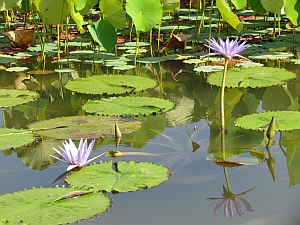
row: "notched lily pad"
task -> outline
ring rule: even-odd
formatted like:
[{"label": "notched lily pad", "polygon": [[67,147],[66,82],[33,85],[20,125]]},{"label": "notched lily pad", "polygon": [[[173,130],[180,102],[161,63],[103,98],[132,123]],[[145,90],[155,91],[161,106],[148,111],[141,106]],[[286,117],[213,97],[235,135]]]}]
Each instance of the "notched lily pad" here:
[{"label": "notched lily pad", "polygon": [[175,105],[174,103],[167,100],[157,98],[145,97],[140,97],[128,96],[126,97],[121,97],[103,98],[99,100],[90,100],[84,105],[83,105],[82,109],[89,113],[96,113],[102,115],[118,116],[119,115],[136,115],[140,114],[147,115],[154,113],[170,111]]},{"label": "notched lily pad", "polygon": [[79,78],[75,80],[70,81],[66,84],[66,88],[72,91],[89,94],[106,94],[110,95],[115,94],[120,94],[130,92],[136,92],[150,88],[154,87],[158,84],[155,80],[145,77],[134,76],[130,75],[98,75],[84,78]]},{"label": "notched lily pad", "polygon": [[19,147],[24,146],[30,144],[34,142],[36,138],[32,132],[27,130],[21,129],[20,130],[16,129],[1,128],[0,131],[0,150],[5,150]]},{"label": "notched lily pad", "polygon": [[267,130],[270,122],[273,116],[274,116],[276,120],[275,129],[277,131],[300,129],[300,112],[296,111],[272,111],[268,112],[264,112],[255,114],[247,115],[237,119],[235,122],[235,125],[242,128],[246,129],[259,130]]},{"label": "notched lily pad", "polygon": [[[264,87],[280,85],[290,82],[296,79],[296,74],[295,74],[284,69],[267,67],[251,67],[249,68],[235,68],[227,70],[226,83],[226,87],[245,87],[243,88],[252,87],[250,88]],[[208,77],[208,82],[214,85],[221,86],[222,80],[223,72],[217,72]]]},{"label": "notched lily pad", "polygon": [[73,188],[62,188],[57,187],[53,188],[35,188],[28,190],[6,194],[0,196],[0,224],[40,224],[47,225],[71,223],[90,218],[106,211],[111,205],[111,199],[102,193],[98,192],[83,193],[82,191],[71,189]]},{"label": "notched lily pad", "polygon": [[128,118],[123,118],[100,116],[71,116],[69,117],[65,117],[52,119],[34,123],[29,125],[29,129],[38,135],[58,139],[69,139],[78,140],[81,138],[102,138],[114,135],[114,124],[117,123],[120,129],[122,134],[130,133],[138,130],[141,126],[141,122],[134,119]]},{"label": "notched lily pad", "polygon": [[116,163],[109,161],[107,162],[101,162],[98,164],[93,164],[89,166],[83,167],[80,171],[72,172],[71,175],[66,178],[66,181],[73,186],[93,190],[98,190],[110,192],[123,192],[136,191],[142,189],[151,188],[159,185],[170,178],[170,171],[165,167],[153,163],[147,162],[141,162],[137,163],[133,161],[120,161]]},{"label": "notched lily pad", "polygon": [[9,107],[18,105],[26,103],[34,100],[40,96],[35,92],[33,92],[25,90],[14,90],[4,89],[0,89],[0,107]]}]

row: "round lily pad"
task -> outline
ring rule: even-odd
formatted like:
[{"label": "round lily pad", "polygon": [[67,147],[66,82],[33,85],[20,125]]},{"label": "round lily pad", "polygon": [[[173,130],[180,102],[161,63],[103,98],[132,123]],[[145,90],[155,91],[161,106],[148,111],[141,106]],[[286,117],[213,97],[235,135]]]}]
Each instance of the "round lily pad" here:
[{"label": "round lily pad", "polygon": [[[240,67],[242,68],[235,68],[227,70],[226,83],[226,87],[252,87],[250,88],[264,87],[280,85],[290,82],[296,79],[296,75],[295,74],[284,69],[267,67],[254,67],[246,68]],[[208,82],[214,85],[221,86],[222,81],[223,71],[215,73],[208,77]]]},{"label": "round lily pad", "polygon": [[27,130],[21,129],[20,130],[16,129],[1,128],[0,131],[0,150],[5,150],[19,147],[24,146],[30,144],[34,142],[36,138],[32,132]]},{"label": "round lily pad", "polygon": [[58,139],[69,139],[78,140],[81,138],[102,138],[114,135],[114,126],[116,122],[119,127],[122,134],[130,133],[137,130],[141,127],[141,122],[134,119],[126,118],[121,118],[101,116],[72,116],[68,117],[57,118],[38,122],[29,125],[29,129],[38,135]]},{"label": "round lily pad", "polygon": [[175,105],[174,103],[167,100],[156,98],[146,97],[142,97],[126,96],[128,97],[123,97],[103,98],[99,100],[90,100],[84,105],[83,105],[82,109],[89,113],[96,113],[102,115],[116,115],[114,116],[123,115],[136,115],[141,114],[148,115],[154,113],[163,112],[171,110]]},{"label": "round lily pad", "polygon": [[77,222],[80,220],[87,219],[107,211],[111,204],[111,199],[100,192],[81,191],[70,188],[62,188],[56,187],[54,188],[35,188],[28,190],[6,194],[0,196],[0,224],[41,224],[45,225],[62,224]]},{"label": "round lily pad", "polygon": [[214,65],[216,66],[200,66],[193,69],[194,71],[201,72],[216,72],[224,69],[224,67],[222,66],[218,66]]},{"label": "round lily pad", "polygon": [[289,130],[300,129],[300,112],[296,111],[271,111],[269,112],[265,112],[254,114],[247,115],[237,119],[235,122],[235,125],[242,128],[246,129],[259,130],[267,130],[270,122],[273,116],[274,116],[276,122],[275,125],[275,130]]},{"label": "round lily pad", "polygon": [[90,189],[96,191],[100,190],[110,192],[112,191],[117,192],[123,192],[136,191],[142,189],[151,188],[160,184],[169,179],[170,175],[168,168],[153,163],[147,162],[141,162],[137,163],[133,161],[120,161],[116,163],[110,161],[106,162],[101,162],[98,164],[93,164],[89,166],[83,167],[80,171],[72,172],[71,175],[66,178],[66,181],[73,186],[82,188],[83,186],[87,189]]},{"label": "round lily pad", "polygon": [[128,92],[135,92],[143,90],[154,87],[157,85],[156,81],[152,79],[146,77],[142,77],[129,75],[99,75],[83,78],[79,78],[75,80],[70,81],[66,84],[66,88],[72,91],[89,94],[106,94],[110,95],[115,94],[120,94]]},{"label": "round lily pad", "polygon": [[28,70],[28,67],[12,67],[5,70],[8,72],[23,72]]},{"label": "round lily pad", "polygon": [[35,92],[33,92],[25,90],[14,90],[4,89],[0,89],[0,107],[9,107],[18,105],[26,103],[34,100],[40,96]]}]

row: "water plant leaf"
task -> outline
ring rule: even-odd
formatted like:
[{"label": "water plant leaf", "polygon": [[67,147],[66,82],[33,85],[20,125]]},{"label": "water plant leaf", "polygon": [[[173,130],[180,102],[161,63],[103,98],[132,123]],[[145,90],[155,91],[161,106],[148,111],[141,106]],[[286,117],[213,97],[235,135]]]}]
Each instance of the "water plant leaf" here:
[{"label": "water plant leaf", "polygon": [[300,6],[299,1],[295,0],[283,0],[284,4],[284,8],[286,15],[291,21],[295,26],[299,26],[300,24],[300,18],[299,14],[300,10]]},{"label": "water plant leaf", "polygon": [[171,13],[178,12],[180,8],[180,0],[160,0],[163,8],[163,13]]},{"label": "water plant leaf", "polygon": [[33,92],[25,90],[16,90],[0,89],[0,107],[9,107],[18,105],[23,104],[28,102],[33,101],[39,97],[39,95],[35,92]]},{"label": "water plant leaf", "polygon": [[117,35],[114,27],[108,20],[104,19],[99,19],[97,22],[92,25],[88,25],[88,29],[94,40],[102,46],[108,51],[112,50],[115,46],[117,42]]},{"label": "water plant leaf", "polygon": [[272,12],[280,15],[281,13],[282,15],[283,4],[283,0],[275,0],[271,1],[267,0],[260,0],[263,7],[265,9],[269,12]]},{"label": "water plant leaf", "polygon": [[5,150],[19,147],[27,145],[34,142],[36,138],[32,132],[27,130],[21,129],[17,129],[1,128],[0,131],[0,150]]},{"label": "water plant leaf", "polygon": [[28,47],[29,44],[33,41],[34,37],[34,31],[32,30],[17,30],[13,31],[3,32],[2,35],[6,37],[11,43],[12,44],[16,47]]},{"label": "water plant leaf", "polygon": [[300,112],[296,111],[270,111],[268,112],[264,112],[253,114],[247,115],[237,119],[235,122],[236,126],[246,129],[259,130],[267,130],[272,117],[274,116],[276,119],[276,123],[275,130],[278,131],[300,129]]},{"label": "water plant leaf", "polygon": [[119,29],[123,29],[126,25],[126,13],[118,0],[101,0],[100,3],[99,7],[103,14],[103,18],[110,22],[115,28]]},{"label": "water plant leaf", "polygon": [[111,204],[110,198],[99,192],[93,192],[87,193],[73,197],[71,193],[76,193],[74,189],[70,188],[56,187],[54,188],[38,188],[5,194],[0,196],[1,205],[0,206],[0,224],[41,224],[41,220],[43,225],[64,224],[76,222],[81,220],[90,218],[106,211]]},{"label": "water plant leaf", "polygon": [[233,3],[237,10],[238,9],[239,10],[247,6],[247,0],[232,0],[231,2]]},{"label": "water plant leaf", "polygon": [[2,0],[0,3],[0,11],[8,10],[13,8],[16,7],[17,7],[21,4],[22,0]]},{"label": "water plant leaf", "polygon": [[128,97],[123,97],[103,98],[99,100],[90,100],[85,104],[83,105],[82,109],[90,113],[96,113],[102,115],[112,115],[116,116],[123,115],[139,115],[137,114],[150,115],[148,114],[163,112],[171,110],[175,105],[174,103],[167,100],[157,98],[147,97],[142,97],[126,96]]},{"label": "water plant leaf", "polygon": [[258,14],[259,14],[263,15],[267,13],[267,11],[263,6],[261,2],[261,0],[248,0],[248,3],[252,10],[256,12]]},{"label": "water plant leaf", "polygon": [[65,87],[69,90],[81,93],[92,94],[106,94],[110,95],[115,94],[120,94],[128,92],[135,92],[143,90],[154,87],[157,85],[156,81],[152,79],[145,77],[141,77],[129,75],[99,75],[95,76],[83,78],[79,78],[75,80],[68,82]]},{"label": "water plant leaf", "polygon": [[[67,0],[67,1],[69,4],[69,11],[68,11],[75,22],[76,22],[77,28],[80,32],[81,34],[85,32],[85,29],[82,27],[84,23],[84,21],[83,17],[80,13],[75,7],[75,5],[73,1],[71,0]],[[63,2],[65,2],[64,0]]]},{"label": "water plant leaf", "polygon": [[[284,69],[267,67],[254,67],[244,68],[234,68],[227,71],[226,83],[226,87],[245,87],[243,88],[249,87],[254,88],[261,87],[274,86],[284,84],[292,81],[296,79],[296,75],[293,73]],[[221,86],[222,77],[224,72],[217,72],[212,74],[208,77],[208,82],[214,85]]]},{"label": "water plant leaf", "polygon": [[60,24],[66,17],[69,11],[69,3],[68,5],[67,1],[55,0],[47,1],[49,0],[39,0],[37,1],[35,0],[35,4],[38,10],[41,14],[42,15],[41,18],[43,21],[46,17],[48,23],[53,24]]},{"label": "water plant leaf", "polygon": [[98,190],[110,192],[112,191],[117,192],[123,192],[136,191],[142,189],[151,188],[160,184],[169,179],[170,175],[168,168],[153,163],[147,162],[139,162],[137,163],[133,161],[120,161],[115,163],[111,161],[107,162],[101,162],[98,164],[94,164],[84,167],[80,171],[72,172],[71,171],[71,175],[66,178],[66,181],[75,187],[83,188],[93,190]]},{"label": "water plant leaf", "polygon": [[237,15],[232,12],[228,4],[225,0],[216,0],[216,4],[222,16],[223,20],[224,20],[227,22],[235,29],[239,32],[243,30],[243,26],[242,22],[238,19]]},{"label": "water plant leaf", "polygon": [[65,117],[46,120],[34,123],[29,125],[29,129],[35,133],[41,136],[49,137],[57,139],[69,139],[78,140],[81,138],[101,138],[114,135],[114,124],[117,123],[123,135],[138,130],[141,126],[141,122],[134,119],[126,118],[121,118],[101,116],[68,116],[70,117]]},{"label": "water plant leaf", "polygon": [[157,24],[158,24],[162,17],[163,12],[162,7],[160,0],[142,0],[144,1],[136,0],[127,0],[126,7],[126,12],[130,15],[134,22],[136,29],[136,30],[146,32],[153,28]]},{"label": "water plant leaf", "polygon": [[194,71],[201,72],[216,72],[224,69],[224,67],[222,66],[218,66],[214,65],[216,66],[200,66],[193,69]]},{"label": "water plant leaf", "polygon": [[5,70],[8,72],[23,72],[29,69],[27,68],[29,67],[12,67]]}]

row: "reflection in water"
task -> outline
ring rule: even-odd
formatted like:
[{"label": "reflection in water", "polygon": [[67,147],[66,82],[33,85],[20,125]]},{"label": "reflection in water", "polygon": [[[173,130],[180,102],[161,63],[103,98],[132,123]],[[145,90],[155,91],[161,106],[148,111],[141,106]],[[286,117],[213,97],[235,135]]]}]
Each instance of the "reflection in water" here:
[{"label": "reflection in water", "polygon": [[232,193],[230,185],[230,182],[228,178],[227,168],[224,168],[224,172],[227,184],[227,188],[223,185],[222,184],[223,189],[222,198],[206,198],[209,200],[214,200],[218,201],[214,203],[215,207],[214,210],[214,214],[218,213],[221,207],[224,206],[224,214],[226,219],[229,216],[231,219],[233,216],[233,206],[235,207],[236,213],[240,216],[244,215],[244,214],[242,206],[244,206],[247,211],[250,212],[254,212],[254,211],[248,199],[241,197],[241,196],[246,194],[255,188],[255,187],[252,188],[246,191],[236,194]]}]

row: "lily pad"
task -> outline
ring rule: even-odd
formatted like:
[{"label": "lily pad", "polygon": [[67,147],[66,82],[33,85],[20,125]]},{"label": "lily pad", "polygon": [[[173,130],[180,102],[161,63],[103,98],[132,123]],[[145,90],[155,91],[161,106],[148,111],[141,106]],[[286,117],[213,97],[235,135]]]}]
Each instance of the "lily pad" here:
[{"label": "lily pad", "polygon": [[36,138],[32,132],[27,130],[21,129],[20,130],[16,129],[1,128],[0,131],[0,150],[5,150],[19,147],[27,145],[34,142]]},{"label": "lily pad", "polygon": [[128,92],[135,92],[143,90],[154,87],[157,85],[156,81],[152,79],[146,77],[142,77],[129,75],[100,75],[96,76],[88,77],[84,78],[80,78],[73,81],[69,81],[66,85],[66,88],[72,91],[89,94],[109,94],[107,95],[116,94],[120,94]]},{"label": "lily pad", "polygon": [[276,122],[275,126],[275,130],[279,131],[288,130],[300,129],[300,112],[296,111],[268,111],[270,112],[265,112],[254,114],[247,115],[237,119],[235,122],[236,126],[246,129],[259,130],[267,130],[270,122],[273,116],[275,117]]},{"label": "lily pad", "polygon": [[202,66],[194,68],[194,71],[201,72],[216,72],[224,69],[224,67],[222,66]]},{"label": "lily pad", "polygon": [[138,130],[141,126],[141,122],[133,119],[125,118],[121,118],[98,116],[71,116],[69,117],[65,117],[52,119],[34,123],[29,125],[29,129],[38,135],[58,139],[69,139],[78,140],[81,138],[102,138],[114,135],[114,124],[117,123],[120,129],[122,134],[130,133]]},{"label": "lily pad", "polygon": [[105,98],[98,100],[90,100],[84,105],[83,105],[82,109],[89,113],[96,113],[102,115],[116,115],[114,116],[121,115],[136,115],[141,114],[148,115],[154,113],[163,112],[171,110],[175,105],[174,103],[167,100],[157,98],[145,97],[140,97],[129,96],[125,97],[121,97]]},{"label": "lily pad", "polygon": [[54,188],[35,188],[28,190],[1,195],[0,198],[1,203],[0,208],[0,224],[41,224],[45,225],[62,224],[77,222],[81,220],[90,218],[106,211],[111,204],[110,198],[99,192],[77,191],[71,188],[60,188],[56,187]]},{"label": "lily pad", "polygon": [[0,107],[9,107],[18,105],[26,103],[34,100],[40,96],[35,92],[28,91],[24,90],[16,90],[0,89]]},{"label": "lily pad", "polygon": [[5,70],[8,72],[23,72],[28,70],[28,67],[12,67]]},{"label": "lily pad", "polygon": [[123,192],[136,191],[142,189],[151,188],[160,184],[169,179],[170,175],[168,168],[162,166],[147,162],[141,162],[137,163],[133,161],[125,162],[127,161],[120,161],[114,164],[111,160],[107,162],[101,162],[98,164],[94,164],[89,166],[83,167],[80,171],[72,172],[71,175],[66,178],[66,181],[73,186],[88,189],[97,190],[101,190],[109,192],[113,191],[116,192]]},{"label": "lily pad", "polygon": [[[280,85],[290,82],[296,79],[296,75],[295,74],[284,69],[267,67],[252,67],[248,68],[235,68],[227,70],[226,83],[226,87],[245,87],[243,88],[249,87],[253,88]],[[221,86],[223,72],[217,72],[208,77],[208,82],[214,85]]]}]

